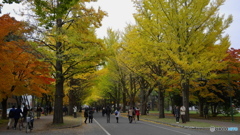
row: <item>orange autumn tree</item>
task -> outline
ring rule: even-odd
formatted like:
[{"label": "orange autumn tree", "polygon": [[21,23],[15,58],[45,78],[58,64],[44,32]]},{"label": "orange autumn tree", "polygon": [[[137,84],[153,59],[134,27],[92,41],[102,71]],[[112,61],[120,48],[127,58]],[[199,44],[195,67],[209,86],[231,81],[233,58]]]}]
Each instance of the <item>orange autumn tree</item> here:
[{"label": "orange autumn tree", "polygon": [[240,49],[236,49],[232,48],[228,50],[228,54],[229,54],[226,58],[225,60],[228,60],[228,68],[231,75],[230,78],[231,76],[231,80],[230,80],[232,84],[233,89],[238,89],[238,88],[240,84]]},{"label": "orange autumn tree", "polygon": [[[215,105],[218,106],[220,105],[220,108],[222,108],[226,115],[230,116],[232,108],[232,107],[240,105],[240,99],[238,95],[240,94],[239,90],[240,78],[240,49],[236,49],[232,48],[227,51],[228,55],[223,61],[227,61],[227,63],[226,67],[222,70],[218,71],[218,74],[216,78],[211,80],[209,80],[209,85],[211,85],[210,89],[214,91],[212,92],[215,96],[216,97],[214,98],[219,100],[215,100]],[[215,110],[217,109],[213,110],[214,114],[218,113]]]},{"label": "orange autumn tree", "polygon": [[240,98],[239,96],[240,92],[239,88],[240,90],[240,49],[229,48],[228,53],[229,55],[224,59],[228,61],[228,66],[226,70],[227,70],[229,74],[228,75],[227,79],[228,81],[229,91],[231,91],[232,95],[228,95],[231,96],[232,96],[232,103],[234,107],[240,106]]},{"label": "orange autumn tree", "polygon": [[195,86],[194,91],[199,103],[200,116],[204,117],[203,116],[203,107],[206,106],[211,106],[211,111],[213,116],[217,116],[219,114],[218,113],[217,109],[222,108],[225,112],[225,114],[229,115],[230,113],[230,96],[232,99],[232,104],[236,106],[240,106],[240,99],[238,95],[240,94],[239,88],[240,82],[240,49],[236,49],[232,48],[227,51],[227,56],[222,60],[227,62],[225,68],[221,70],[216,70],[211,72],[216,72],[217,74],[216,76],[212,78],[207,80],[197,81],[191,86]]},{"label": "orange autumn tree", "polygon": [[31,48],[26,39],[26,35],[31,33],[31,29],[26,23],[20,22],[11,17],[7,14],[0,17],[0,27],[1,25],[0,34],[0,77],[1,75],[0,82],[0,99],[3,109],[2,118],[6,118],[7,98],[14,96],[20,96],[26,94],[32,95],[41,96],[42,93],[46,93],[48,89],[46,86],[53,81],[50,75],[49,67],[46,63],[42,62],[37,59],[36,55],[28,52],[32,52]]}]

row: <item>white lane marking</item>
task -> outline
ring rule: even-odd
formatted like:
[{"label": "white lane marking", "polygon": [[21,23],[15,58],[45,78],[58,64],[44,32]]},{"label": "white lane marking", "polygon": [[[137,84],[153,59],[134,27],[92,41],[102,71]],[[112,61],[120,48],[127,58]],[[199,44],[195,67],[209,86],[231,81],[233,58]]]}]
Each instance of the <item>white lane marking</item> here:
[{"label": "white lane marking", "polygon": [[139,123],[141,123],[152,126],[159,128],[160,128],[174,132],[181,133],[179,134],[192,135],[187,133],[186,133],[174,130],[173,130],[166,128],[162,127],[152,124],[151,124],[144,122],[139,121]]},{"label": "white lane marking", "polygon": [[98,123],[96,119],[95,121],[94,117],[93,119],[102,129],[107,135],[111,135],[109,132]]}]

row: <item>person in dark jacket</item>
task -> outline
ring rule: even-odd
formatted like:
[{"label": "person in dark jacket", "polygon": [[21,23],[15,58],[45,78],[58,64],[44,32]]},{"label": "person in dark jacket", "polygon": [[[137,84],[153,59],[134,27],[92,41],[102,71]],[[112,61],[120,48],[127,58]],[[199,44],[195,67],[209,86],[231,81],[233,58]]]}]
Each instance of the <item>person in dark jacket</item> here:
[{"label": "person in dark jacket", "polygon": [[25,103],[23,103],[24,107],[23,108],[23,115],[24,121],[26,121],[26,117],[28,113],[29,110],[28,109]]},{"label": "person in dark jacket", "polygon": [[15,106],[13,105],[11,110],[9,112],[9,117],[8,115],[9,119],[8,125],[7,129],[9,129],[11,125],[11,124],[14,120],[15,108]]},{"label": "person in dark jacket", "polygon": [[178,107],[177,105],[174,109],[174,114],[176,118],[176,123],[179,123],[180,113],[179,105]]},{"label": "person in dark jacket", "polygon": [[88,115],[89,119],[89,123],[92,123],[93,119],[93,114],[94,112],[92,108],[90,108]]},{"label": "person in dark jacket", "polygon": [[20,107],[20,104],[15,111],[14,116],[15,123],[14,124],[14,128],[15,130],[19,119],[21,117],[21,113],[23,116],[23,113]]},{"label": "person in dark jacket", "polygon": [[108,106],[107,107],[105,112],[106,112],[107,119],[107,123],[110,123],[110,115],[112,112],[111,108]]},{"label": "person in dark jacket", "polygon": [[86,124],[88,117],[88,109],[86,107],[84,113],[85,121],[84,121]]}]

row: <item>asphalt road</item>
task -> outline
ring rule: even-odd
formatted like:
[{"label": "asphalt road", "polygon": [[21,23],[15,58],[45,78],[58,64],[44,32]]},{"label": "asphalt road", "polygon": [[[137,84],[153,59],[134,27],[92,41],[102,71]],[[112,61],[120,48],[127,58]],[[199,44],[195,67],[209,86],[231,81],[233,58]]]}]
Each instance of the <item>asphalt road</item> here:
[{"label": "asphalt road", "polygon": [[[131,123],[129,123],[127,118],[123,117],[119,117],[119,123],[116,123],[116,120],[114,115],[111,116],[110,123],[107,123],[106,116],[104,117],[101,116],[101,113],[95,113],[94,115],[94,119],[93,123],[86,123],[88,124],[83,123],[81,126],[73,128],[57,129],[50,130],[44,131],[45,130],[39,131],[34,131],[29,134],[40,135],[46,135],[44,134],[51,135],[240,135],[240,131],[216,131],[212,132],[208,129],[202,130],[204,129],[186,129],[177,127],[173,127],[166,125],[155,123],[148,121],[138,121]],[[22,131],[18,131],[17,134],[19,135],[23,134],[27,134],[26,133]],[[11,132],[8,132],[7,135],[11,135]],[[13,132],[14,135],[17,133],[15,132]],[[0,135],[5,133],[0,133]]]}]

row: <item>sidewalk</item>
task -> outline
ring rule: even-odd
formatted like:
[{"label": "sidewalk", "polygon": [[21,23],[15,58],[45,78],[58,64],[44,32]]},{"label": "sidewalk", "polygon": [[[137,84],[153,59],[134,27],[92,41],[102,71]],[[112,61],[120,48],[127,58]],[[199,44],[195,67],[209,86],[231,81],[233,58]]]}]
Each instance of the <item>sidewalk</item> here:
[{"label": "sidewalk", "polygon": [[72,116],[63,116],[63,119],[64,123],[62,124],[53,125],[52,123],[53,121],[53,115],[43,116],[39,119],[35,119],[35,122],[34,123],[36,128],[33,129],[37,131],[44,130],[56,129],[71,128],[81,126],[82,122],[82,118],[80,113],[79,112],[77,118],[75,118]]},{"label": "sidewalk", "polygon": [[[63,116],[63,118],[64,124],[60,124],[54,125],[52,124],[53,120],[53,115],[51,114],[46,116],[44,115],[41,116],[40,119],[35,118],[34,121],[34,126],[33,131],[41,131],[45,130],[45,131],[47,130],[56,129],[71,128],[81,126],[82,122],[83,121],[80,113],[78,113],[78,116],[79,117],[75,118],[72,116]],[[7,122],[6,125],[1,125],[0,130],[1,133],[2,131],[9,132],[17,132],[15,133],[19,132],[19,131],[18,127],[16,130],[12,129],[7,130]],[[26,130],[24,129],[23,129],[21,130]]]}]

